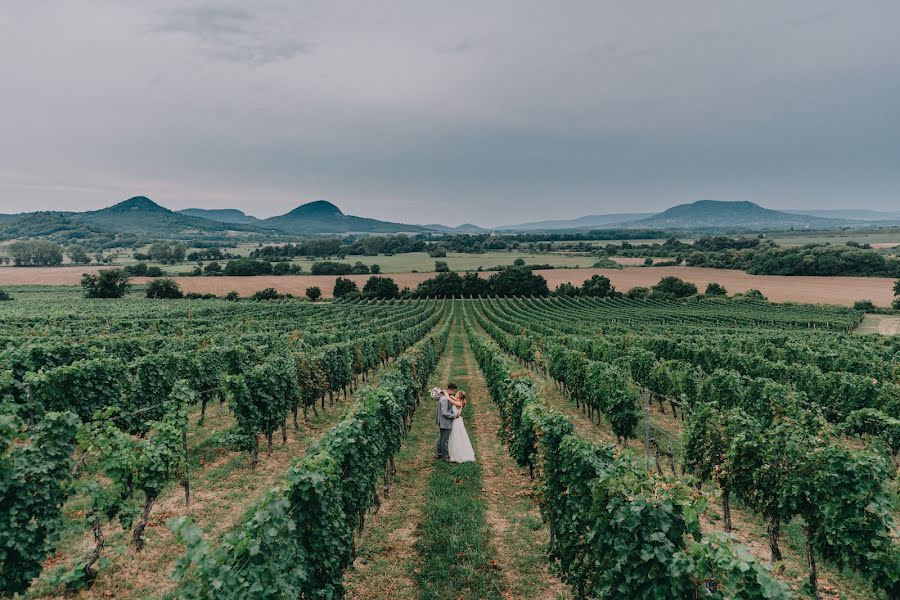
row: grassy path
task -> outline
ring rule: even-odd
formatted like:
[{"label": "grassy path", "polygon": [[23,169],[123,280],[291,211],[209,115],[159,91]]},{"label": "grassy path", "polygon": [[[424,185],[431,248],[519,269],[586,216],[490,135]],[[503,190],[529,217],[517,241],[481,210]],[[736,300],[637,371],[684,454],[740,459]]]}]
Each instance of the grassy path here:
[{"label": "grassy path", "polygon": [[[367,519],[367,526],[359,541],[354,567],[345,573],[345,587],[350,600],[412,600],[420,596],[413,579],[421,561],[415,549],[415,527],[421,520],[433,457],[436,436],[433,403],[429,397],[424,397],[416,411],[411,427],[395,460],[397,472],[391,483],[389,494],[383,498],[379,509]],[[431,387],[445,384],[449,374],[451,362],[448,351],[442,358],[430,383]]]},{"label": "grassy path", "polygon": [[349,598],[356,600],[420,599],[558,599],[564,587],[548,573],[546,555],[547,533],[534,502],[527,473],[518,468],[502,446],[497,435],[500,420],[467,341],[462,319],[456,318],[446,352],[431,383],[436,386],[453,380],[471,399],[464,418],[479,462],[459,465],[433,461],[436,433],[433,403],[423,400],[397,461],[398,472],[388,498],[371,518],[359,545],[357,562],[345,579]]},{"label": "grassy path", "polygon": [[[497,554],[486,517],[486,506],[483,490],[483,467],[480,462],[457,464],[434,460],[428,480],[421,520],[416,531],[417,539],[415,545],[420,561],[414,578],[422,600],[470,599],[500,600],[506,597],[505,581],[495,559]],[[457,318],[448,342],[449,380],[456,382],[460,389],[470,393],[461,320]],[[466,408],[466,419],[472,424],[481,417],[473,405]],[[481,456],[478,435],[470,425],[469,433],[477,456]],[[429,456],[433,456],[434,450],[429,448]],[[432,424],[432,435],[437,434]]]}]

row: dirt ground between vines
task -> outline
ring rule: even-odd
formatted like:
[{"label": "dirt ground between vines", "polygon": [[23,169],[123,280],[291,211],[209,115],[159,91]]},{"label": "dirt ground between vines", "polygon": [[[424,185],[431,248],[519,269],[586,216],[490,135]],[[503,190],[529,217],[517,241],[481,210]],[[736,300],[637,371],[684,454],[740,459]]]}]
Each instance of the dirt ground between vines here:
[{"label": "dirt ground between vines", "polygon": [[[772,301],[852,305],[856,300],[867,299],[879,306],[889,306],[893,298],[893,280],[885,278],[850,277],[776,276],[750,275],[741,271],[682,266],[678,267],[633,267],[621,269],[556,269],[539,271],[552,289],[564,282],[578,284],[595,274],[608,276],[617,289],[624,291],[636,286],[650,287],[665,276],[673,275],[696,284],[701,291],[711,282],[717,282],[726,287],[729,293],[743,292],[753,288],[758,289]],[[308,287],[319,286],[325,298],[330,298],[336,276],[303,276],[205,277],[174,277],[185,292],[213,293],[223,295],[233,290],[245,297],[259,290],[271,287],[281,292],[302,296]],[[96,272],[97,267],[37,267],[29,268],[1,267],[0,272],[0,286],[23,285],[78,285],[82,272]],[[388,275],[401,287],[413,288],[426,279],[433,277],[436,273],[404,273]],[[362,287],[369,275],[352,275],[347,277]],[[136,277],[134,283],[146,283],[149,279]],[[491,276],[491,272],[482,272],[483,277]]]},{"label": "dirt ground between vines", "polygon": [[900,335],[900,317],[896,316],[879,315],[867,314],[862,323],[854,332],[858,334],[868,334],[875,333],[883,335]]}]

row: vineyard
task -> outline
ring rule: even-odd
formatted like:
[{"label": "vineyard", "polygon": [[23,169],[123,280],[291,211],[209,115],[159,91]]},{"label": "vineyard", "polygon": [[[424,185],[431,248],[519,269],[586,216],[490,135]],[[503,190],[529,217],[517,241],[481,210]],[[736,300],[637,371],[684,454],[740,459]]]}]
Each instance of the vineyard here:
[{"label": "vineyard", "polygon": [[[49,295],[0,306],[0,595],[29,597],[328,598],[900,598],[897,473],[900,444],[900,337],[850,335],[863,315],[850,309],[723,300],[671,301],[576,298],[311,302],[88,300]],[[473,398],[469,423],[479,458],[477,466],[433,463],[434,406],[425,389],[457,379]]]}]

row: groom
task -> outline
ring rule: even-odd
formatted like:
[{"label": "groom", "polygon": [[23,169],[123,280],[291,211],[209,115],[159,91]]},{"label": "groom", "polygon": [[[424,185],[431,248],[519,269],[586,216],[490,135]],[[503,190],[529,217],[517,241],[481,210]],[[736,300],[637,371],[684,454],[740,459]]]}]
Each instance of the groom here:
[{"label": "groom", "polygon": [[455,392],[457,388],[453,382],[447,384],[447,390],[441,390],[437,403],[436,418],[436,423],[439,428],[439,436],[437,442],[437,459],[441,460],[445,460],[449,459],[448,444],[453,421],[457,417],[449,400],[449,395]]}]

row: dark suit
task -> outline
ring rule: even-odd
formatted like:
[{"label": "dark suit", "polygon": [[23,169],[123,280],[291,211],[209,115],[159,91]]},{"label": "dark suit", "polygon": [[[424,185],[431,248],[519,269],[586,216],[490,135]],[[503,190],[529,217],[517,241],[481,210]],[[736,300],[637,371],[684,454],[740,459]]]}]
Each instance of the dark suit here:
[{"label": "dark suit", "polygon": [[453,421],[456,417],[448,396],[446,392],[442,392],[437,404],[435,421],[439,428],[439,436],[437,442],[437,457],[443,459],[449,458],[448,444]]}]

